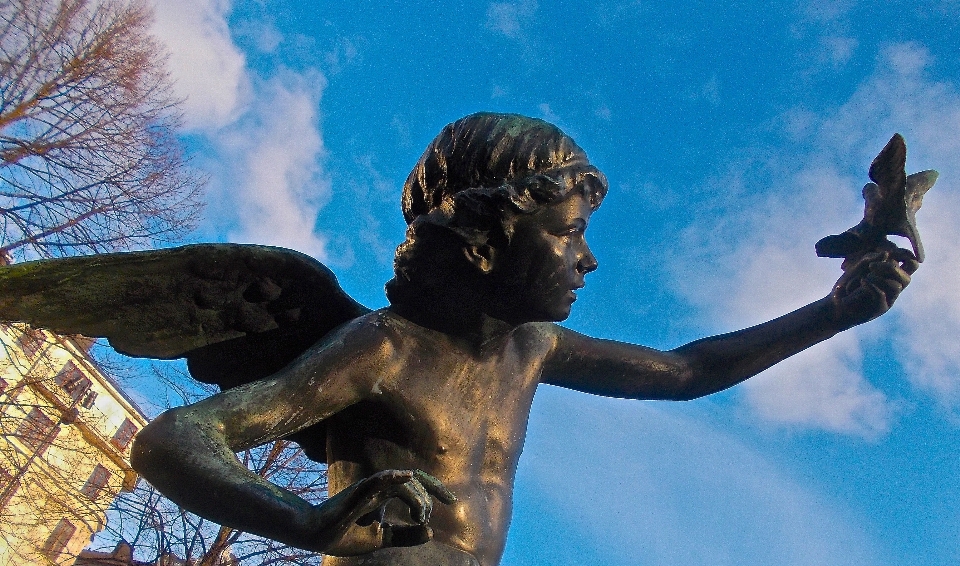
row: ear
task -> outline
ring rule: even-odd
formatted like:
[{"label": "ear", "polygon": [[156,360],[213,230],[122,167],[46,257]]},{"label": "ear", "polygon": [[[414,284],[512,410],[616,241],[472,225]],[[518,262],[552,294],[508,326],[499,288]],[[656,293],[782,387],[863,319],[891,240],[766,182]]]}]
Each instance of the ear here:
[{"label": "ear", "polygon": [[463,250],[466,259],[482,273],[487,274],[491,273],[493,269],[497,252],[495,248],[487,243],[482,245],[469,245],[464,247]]}]

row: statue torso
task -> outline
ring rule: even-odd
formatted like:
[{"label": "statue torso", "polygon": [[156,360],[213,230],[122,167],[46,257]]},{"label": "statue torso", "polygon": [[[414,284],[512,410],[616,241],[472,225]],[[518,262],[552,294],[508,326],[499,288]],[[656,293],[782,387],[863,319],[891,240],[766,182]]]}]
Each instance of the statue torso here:
[{"label": "statue torso", "polygon": [[[369,314],[369,323],[380,325],[393,351],[377,378],[371,395],[328,420],[329,487],[331,495],[360,479],[385,469],[421,469],[436,477],[459,498],[453,505],[435,504],[430,524],[436,541],[470,553],[484,566],[496,566],[502,554],[511,514],[512,490],[517,464],[523,445],[529,412],[543,363],[555,340],[551,325],[524,324],[475,348],[448,335],[421,327],[387,311]],[[387,516],[391,524],[412,524],[406,505],[396,501],[388,507]]]}]

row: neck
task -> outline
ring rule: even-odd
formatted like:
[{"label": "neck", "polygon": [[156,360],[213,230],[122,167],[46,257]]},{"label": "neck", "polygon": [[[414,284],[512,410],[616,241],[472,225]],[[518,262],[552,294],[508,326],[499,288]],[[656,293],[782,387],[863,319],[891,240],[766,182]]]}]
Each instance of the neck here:
[{"label": "neck", "polygon": [[389,307],[390,311],[418,325],[456,337],[478,348],[507,333],[517,326],[492,316],[487,313],[474,302],[465,302],[460,304],[450,301],[424,301],[395,303]]}]

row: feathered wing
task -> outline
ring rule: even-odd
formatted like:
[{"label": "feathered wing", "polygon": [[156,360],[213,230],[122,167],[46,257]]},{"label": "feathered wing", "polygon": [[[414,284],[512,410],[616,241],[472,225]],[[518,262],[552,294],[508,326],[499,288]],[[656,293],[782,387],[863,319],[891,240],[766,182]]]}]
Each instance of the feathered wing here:
[{"label": "feathered wing", "polygon": [[898,218],[903,214],[904,200],[903,196],[906,185],[907,176],[905,172],[906,154],[906,147],[904,138],[896,132],[873,161],[869,169],[869,177],[878,187],[878,201],[875,205],[872,215],[869,219],[871,223],[878,224],[889,223],[888,217]]},{"label": "feathered wing", "polygon": [[[127,355],[165,359],[186,358],[192,377],[227,389],[265,377],[284,367],[332,329],[370,311],[345,294],[331,271],[311,257],[284,248],[230,244],[203,244],[156,251],[121,253],[37,261],[0,267],[0,320],[19,321],[60,333],[105,337],[116,350]],[[324,460],[322,428],[304,430],[293,438],[302,444],[312,459]]]}]

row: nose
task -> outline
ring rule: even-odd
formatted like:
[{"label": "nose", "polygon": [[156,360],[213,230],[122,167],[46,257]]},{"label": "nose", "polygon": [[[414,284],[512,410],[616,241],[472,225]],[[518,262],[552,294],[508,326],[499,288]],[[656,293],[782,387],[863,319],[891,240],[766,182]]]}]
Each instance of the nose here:
[{"label": "nose", "polygon": [[577,265],[577,271],[582,274],[586,274],[595,270],[598,268],[598,262],[589,247],[585,247],[585,252],[581,257]]}]

